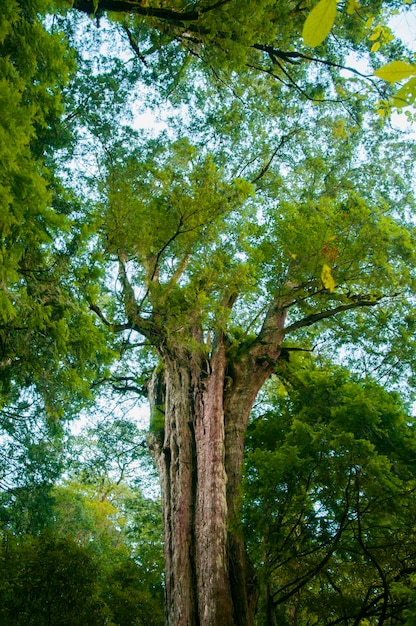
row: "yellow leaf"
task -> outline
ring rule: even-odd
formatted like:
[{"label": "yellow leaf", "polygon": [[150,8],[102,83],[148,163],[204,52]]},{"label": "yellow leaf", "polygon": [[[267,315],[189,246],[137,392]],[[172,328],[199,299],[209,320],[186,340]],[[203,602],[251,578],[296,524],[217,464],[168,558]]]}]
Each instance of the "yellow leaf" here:
[{"label": "yellow leaf", "polygon": [[379,39],[381,35],[382,30],[374,30],[374,31],[370,37],[369,38],[370,41],[373,41]]},{"label": "yellow leaf", "polygon": [[297,258],[297,254],[295,253],[289,253],[289,255],[292,259],[296,259]]},{"label": "yellow leaf", "polygon": [[377,41],[372,45],[371,50],[371,52],[377,52],[379,50],[380,46],[381,45],[379,41]]},{"label": "yellow leaf", "polygon": [[347,9],[347,14],[350,15],[351,15],[360,8],[360,5],[358,1],[356,0],[348,0]]},{"label": "yellow leaf", "polygon": [[319,46],[329,33],[335,21],[337,9],[337,0],[320,0],[316,6],[312,10],[305,21],[302,34],[305,44],[314,47]]},{"label": "yellow leaf", "polygon": [[329,290],[331,292],[333,292],[336,286],[336,284],[334,280],[331,272],[331,268],[326,264],[324,264],[322,268],[321,276],[321,280],[325,288]]},{"label": "yellow leaf", "polygon": [[412,64],[401,61],[393,61],[381,67],[373,73],[376,75],[376,76],[388,82],[393,83],[397,82],[405,78],[416,75],[416,64]]}]

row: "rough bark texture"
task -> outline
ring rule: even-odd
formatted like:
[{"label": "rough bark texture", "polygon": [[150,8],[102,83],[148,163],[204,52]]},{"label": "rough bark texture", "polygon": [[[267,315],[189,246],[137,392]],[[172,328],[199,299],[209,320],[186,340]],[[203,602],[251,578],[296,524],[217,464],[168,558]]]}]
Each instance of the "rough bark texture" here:
[{"label": "rough bark texture", "polygon": [[150,436],[149,445],[161,479],[165,533],[166,623],[170,626],[250,626],[253,622],[257,598],[256,584],[248,562],[240,525],[240,492],[244,437],[251,408],[259,390],[273,369],[273,361],[279,357],[279,345],[269,350],[265,358],[262,340],[257,340],[250,349],[235,355],[220,341],[209,359],[178,348],[163,354],[164,370],[154,375],[149,391],[151,402],[155,407],[165,403],[165,429]]}]

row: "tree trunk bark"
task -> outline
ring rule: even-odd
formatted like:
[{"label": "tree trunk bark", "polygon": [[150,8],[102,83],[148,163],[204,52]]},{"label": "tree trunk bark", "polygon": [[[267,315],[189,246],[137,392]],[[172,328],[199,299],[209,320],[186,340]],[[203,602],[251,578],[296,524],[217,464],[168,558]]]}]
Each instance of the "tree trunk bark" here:
[{"label": "tree trunk bark", "polygon": [[166,593],[166,625],[171,626],[252,626],[258,593],[246,554],[240,519],[241,483],[244,437],[251,408],[259,389],[271,372],[270,364],[258,364],[253,357],[231,367],[224,346],[220,345],[209,360],[200,353],[185,352],[179,348],[162,357],[165,370],[154,375],[148,391],[151,405],[159,407],[164,403],[165,417],[164,431],[149,436],[149,445],[159,473],[161,484],[164,522]]}]

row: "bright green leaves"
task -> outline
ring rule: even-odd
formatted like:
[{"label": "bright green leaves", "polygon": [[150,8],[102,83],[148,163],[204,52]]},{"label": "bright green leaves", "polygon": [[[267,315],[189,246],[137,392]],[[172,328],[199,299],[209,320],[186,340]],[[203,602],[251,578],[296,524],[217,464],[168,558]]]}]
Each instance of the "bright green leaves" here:
[{"label": "bright green leaves", "polygon": [[[391,294],[411,289],[414,258],[412,251],[412,227],[406,218],[412,213],[413,197],[405,191],[412,169],[412,149],[401,162],[405,167],[400,175],[401,183],[393,172],[395,145],[377,141],[373,144],[367,159],[359,146],[363,145],[356,130],[344,125],[340,128],[338,120],[327,121],[327,139],[324,132],[319,140],[305,148],[306,158],[300,158],[292,172],[288,172],[277,188],[275,204],[267,211],[268,221],[262,246],[270,267],[269,284],[270,291],[285,297],[292,295],[299,305],[312,312],[323,309],[325,296],[328,306],[337,302],[347,304],[351,294]],[[402,197],[401,208],[408,207],[400,219],[395,212],[397,204],[392,194],[394,188]],[[318,123],[314,128],[317,134]]]},{"label": "bright green leaves", "polygon": [[[370,50],[373,53],[377,52],[383,47],[394,40],[394,36],[390,28],[385,24],[376,24],[373,29],[368,39],[372,44]],[[367,27],[371,27],[373,23],[373,18],[369,18],[366,23]]]},{"label": "bright green leaves", "polygon": [[134,156],[126,158],[124,166],[120,165],[117,170],[111,170],[108,180],[108,207],[105,226],[111,253],[116,254],[120,251],[128,256],[136,256],[146,267],[148,279],[152,279],[153,272],[162,270],[160,264],[168,258],[171,267],[175,268],[171,277],[180,269],[180,263],[191,254],[202,236],[208,241],[216,236],[219,221],[243,201],[252,188],[242,180],[231,184],[225,183],[211,156],[199,158],[195,149],[187,140],[179,140],[171,145],[150,147],[149,159],[143,161]]},{"label": "bright green leaves", "polygon": [[[346,7],[346,15],[340,23],[340,28],[356,32],[357,42],[360,37],[363,43],[367,37],[370,52],[380,54],[381,49],[385,52],[387,58],[392,58],[392,54],[388,52],[390,46],[396,55],[395,36],[389,24],[387,12],[375,7],[375,12],[367,12],[367,18],[361,36],[359,33],[362,28],[354,18],[364,10],[356,0],[349,0]],[[310,12],[304,24],[302,34],[304,42],[307,46],[314,47],[321,45],[333,28],[337,17],[337,0],[320,0]],[[376,76],[392,84],[415,75],[415,65],[400,59],[395,60],[391,61],[374,72]],[[386,101],[379,103],[378,113],[385,117],[391,106],[400,108],[414,103],[416,95],[416,81],[411,78],[399,91],[396,95],[392,97],[390,102]],[[373,26],[376,16],[378,22]]]},{"label": "bright green leaves", "polygon": [[[391,98],[391,105],[399,109],[414,104],[416,97],[416,64],[402,61],[392,61],[376,70],[374,73],[377,77],[391,84],[394,84],[401,81],[406,78],[412,77],[403,85],[399,89]],[[379,112],[383,112],[382,108]]]},{"label": "bright green leaves", "polygon": [[[103,244],[109,259],[124,261],[137,297],[135,303],[148,314],[152,311],[167,332],[181,333],[181,340],[190,342],[188,332],[197,326],[209,335],[209,331],[226,330],[229,323],[241,328],[257,327],[262,318],[262,303],[279,298],[288,303],[293,321],[340,307],[341,312],[362,306],[363,301],[372,307],[382,295],[390,307],[390,297],[409,288],[414,260],[411,230],[405,222],[413,207],[413,199],[407,192],[407,161],[412,164],[412,155],[403,150],[400,165],[394,166],[395,147],[367,135],[363,137],[359,129],[347,121],[329,115],[324,119],[314,120],[310,135],[306,130],[294,135],[279,161],[271,163],[257,194],[252,194],[252,185],[241,179],[227,180],[221,152],[212,154],[184,139],[167,143],[164,138],[146,143],[134,138],[125,149],[109,148],[108,175],[102,186]],[[349,315],[349,325],[342,331],[345,339],[359,327],[367,338],[375,329],[366,325],[364,311],[361,316]],[[108,308],[102,300],[110,319],[124,320],[125,311]],[[248,157],[236,147],[236,159]]]},{"label": "bright green leaves", "polygon": [[304,24],[302,34],[305,44],[314,47],[320,45],[330,32],[335,21],[337,10],[337,0],[320,0],[316,6],[312,10],[309,14]]},{"label": "bright green leaves", "polygon": [[392,98],[392,105],[399,109],[411,105],[415,102],[416,98],[416,76],[408,81],[396,92]]},{"label": "bright green leaves", "polygon": [[[320,0],[313,8],[309,14],[304,24],[302,34],[305,44],[314,47],[319,46],[326,38],[334,26],[337,15],[337,8],[338,0]],[[378,52],[381,46],[384,46],[394,40],[394,36],[391,30],[387,24],[376,24],[369,37],[369,41],[373,42],[371,48],[371,52]],[[348,0],[346,7],[346,22],[350,21],[357,12],[358,16],[363,9],[357,0]],[[367,28],[371,27],[374,21],[374,15],[368,14],[368,18],[365,24]]]},{"label": "bright green leaves", "polygon": [[68,415],[81,402],[89,402],[91,398],[89,383],[93,375],[108,358],[109,354],[91,313],[83,308],[75,293],[76,281],[70,275],[71,268],[83,262],[73,254],[80,249],[76,241],[78,227],[69,215],[76,215],[78,207],[70,194],[65,194],[57,179],[59,151],[70,135],[60,126],[63,109],[62,93],[75,68],[74,57],[61,33],[47,31],[41,15],[50,8],[50,3],[42,0],[22,0],[4,3],[0,17],[0,317],[0,404],[18,402],[29,387],[38,411],[53,419]]},{"label": "bright green leaves", "polygon": [[359,0],[348,0],[347,5],[347,14],[349,15],[353,15],[355,11],[357,11],[360,7],[360,3],[357,1]]},{"label": "bright green leaves", "polygon": [[[109,175],[103,191],[107,194],[104,226],[106,251],[112,256],[130,264],[134,272],[133,282],[138,285],[142,280],[153,308],[170,318],[174,327],[188,326],[190,319],[215,306],[210,294],[216,293],[214,300],[221,299],[219,295],[223,288],[231,290],[233,281],[229,270],[234,261],[234,251],[228,251],[229,244],[224,234],[239,219],[238,215],[253,188],[243,178],[228,182],[210,154],[200,155],[188,140],[182,139],[165,145],[157,142],[141,147],[142,158],[136,155],[125,156],[115,168],[109,168]],[[185,322],[184,318],[188,313],[191,317]]]},{"label": "bright green leaves", "polygon": [[405,78],[416,75],[416,64],[407,63],[403,61],[393,61],[377,69],[374,73],[377,77],[381,78],[386,81],[391,83],[395,83],[400,81]]},{"label": "bright green leaves", "polygon": [[[51,35],[45,31],[36,14],[43,6],[22,4],[14,7],[8,5],[1,17],[0,73],[0,158],[2,165],[0,176],[0,228],[3,269],[8,267],[9,277],[13,280],[12,272],[17,270],[25,251],[50,242],[53,228],[63,225],[63,219],[56,215],[50,206],[51,200],[50,186],[51,177],[44,167],[42,151],[47,148],[46,141],[41,145],[40,138],[53,133],[61,111],[61,90],[73,65],[68,60],[68,55],[60,36]],[[8,280],[3,274],[1,280]]]}]

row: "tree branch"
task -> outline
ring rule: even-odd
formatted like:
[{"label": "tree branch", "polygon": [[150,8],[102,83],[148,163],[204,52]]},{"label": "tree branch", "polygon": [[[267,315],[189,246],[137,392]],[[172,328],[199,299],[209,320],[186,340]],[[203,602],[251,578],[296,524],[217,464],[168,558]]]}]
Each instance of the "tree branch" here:
[{"label": "tree branch", "polygon": [[295,129],[286,135],[282,136],[277,147],[276,147],[268,161],[261,170],[259,174],[255,178],[250,181],[252,185],[259,180],[266,174],[279,151],[291,137],[297,134],[298,130],[299,129]]},{"label": "tree branch", "polygon": [[101,320],[112,332],[117,333],[123,332],[125,330],[131,329],[130,323],[119,324],[115,324],[108,321],[104,315],[102,311],[98,306],[94,304],[89,305],[90,310],[97,314],[97,315]]},{"label": "tree branch", "polygon": [[[196,21],[200,18],[202,11],[188,11],[183,13],[169,9],[145,6],[140,1],[128,0],[100,0],[98,6],[98,11],[103,12],[107,11],[119,13],[126,13],[145,16],[146,17],[154,17],[162,20],[182,23]],[[78,11],[93,15],[97,12],[97,8],[93,0],[75,0],[72,5]]]},{"label": "tree branch", "polygon": [[292,64],[298,64],[298,60],[305,60],[321,64],[326,66],[348,71],[368,80],[373,84],[375,83],[371,79],[371,75],[365,74],[350,66],[344,66],[344,65],[329,61],[325,59],[320,59],[316,57],[312,57],[299,52],[285,52],[268,45],[258,44],[254,44],[250,47],[267,53],[274,65],[277,64],[277,59],[279,59]]},{"label": "tree branch", "polygon": [[376,306],[382,300],[383,296],[369,300],[361,300],[322,311],[318,313],[311,314],[306,317],[291,324],[284,329],[284,334],[286,335],[298,329],[312,325],[321,320],[326,319],[342,312],[360,307],[367,307]]},{"label": "tree branch", "polygon": [[[357,521],[358,533],[357,540],[364,553],[373,564],[379,575],[382,583],[382,587],[383,591],[379,597],[382,603],[381,612],[378,623],[382,625],[386,616],[388,606],[389,594],[389,587],[387,581],[386,575],[378,561],[365,543],[363,536],[360,500],[360,486],[358,478],[356,476],[356,505]],[[355,623],[358,625],[360,620],[357,618]]]},{"label": "tree branch", "polygon": [[[140,15],[147,17],[152,17],[166,21],[179,23],[188,22],[196,22],[204,15],[230,2],[232,0],[220,0],[212,5],[197,9],[197,10],[181,12],[166,8],[145,6],[140,0],[99,0],[98,11],[107,11],[121,13],[126,13]],[[72,6],[77,10],[86,13],[93,16],[97,11],[94,0],[74,0]]]},{"label": "tree branch", "polygon": [[140,308],[137,303],[133,289],[128,278],[124,259],[120,255],[119,260],[119,278],[122,288],[125,312],[129,324],[128,328],[136,331],[142,334],[149,339],[154,346],[154,340],[157,335],[160,339],[163,333],[161,329],[156,329],[152,319],[144,319],[140,314]]},{"label": "tree branch", "polygon": [[[350,509],[350,504],[349,491],[351,484],[351,475],[350,473],[345,490],[345,506],[339,521],[339,525],[335,533],[331,539],[310,552],[310,554],[321,549],[323,547],[328,546],[328,550],[321,560],[317,564],[304,574],[299,576],[296,580],[290,581],[284,585],[273,594],[273,601],[275,606],[285,602],[294,595],[319,573],[323,570],[325,566],[330,560],[337,548],[345,529],[351,524],[348,516]],[[275,599],[278,594],[282,594],[283,591],[283,595],[279,598]],[[295,558],[299,558],[298,554]],[[329,542],[331,545],[327,546]]]},{"label": "tree branch", "polygon": [[147,66],[147,62],[145,57],[141,52],[137,43],[132,34],[130,30],[127,26],[123,26],[122,28],[127,35],[131,48],[132,48],[136,55],[145,66]]}]

